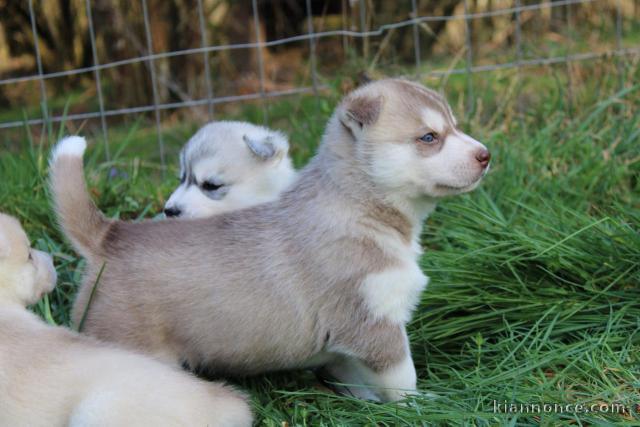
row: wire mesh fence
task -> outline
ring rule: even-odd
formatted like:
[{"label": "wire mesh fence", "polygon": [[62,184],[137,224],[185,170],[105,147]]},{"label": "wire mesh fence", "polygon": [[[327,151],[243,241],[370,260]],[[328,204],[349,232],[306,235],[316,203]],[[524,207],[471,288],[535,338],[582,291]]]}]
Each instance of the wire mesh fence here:
[{"label": "wire mesh fence", "polygon": [[[92,0],[85,0],[86,36],[90,46],[91,65],[57,70],[45,70],[40,46],[42,37],[39,33],[38,16],[34,8],[34,0],[27,0],[34,52],[36,73],[0,78],[0,89],[35,82],[39,93],[39,113],[35,118],[26,114],[20,119],[0,117],[0,132],[26,126],[44,126],[48,123],[95,119],[99,121],[99,130],[103,138],[107,157],[109,157],[109,118],[142,114],[151,114],[155,123],[159,154],[163,167],[166,162],[162,128],[162,112],[173,110],[203,108],[209,121],[215,118],[218,105],[239,102],[256,101],[260,103],[264,122],[270,121],[266,100],[286,96],[308,94],[318,95],[325,87],[326,72],[321,71],[319,64],[326,62],[317,46],[325,40],[339,39],[358,47],[355,51],[359,57],[371,62],[379,61],[378,53],[371,59],[370,40],[379,39],[378,49],[382,50],[395,30],[411,30],[413,77],[420,78],[467,75],[467,109],[471,110],[474,88],[470,76],[477,73],[509,69],[521,70],[527,67],[575,62],[606,58],[617,61],[621,58],[640,54],[640,43],[625,40],[624,33],[625,20],[634,22],[637,11],[637,1],[567,0],[532,2],[521,0],[499,1],[479,9],[478,1],[458,0],[450,3],[449,14],[427,14],[424,2],[413,0],[407,2],[408,16],[384,17],[387,22],[376,24],[373,18],[379,6],[371,0],[341,1],[342,10],[348,9],[350,22],[343,22],[343,28],[323,30],[317,28],[317,17],[312,0],[303,1],[305,32],[271,40],[266,39],[259,11],[269,3],[250,0],[250,20],[245,24],[253,39],[240,43],[217,44],[211,42],[209,24],[210,12],[205,10],[206,0],[198,0],[191,5],[197,16],[193,26],[198,28],[200,45],[183,49],[155,50],[148,0],[139,0],[142,13],[144,40],[141,44],[142,55],[101,63],[100,47],[96,34]],[[575,48],[540,56],[524,54],[523,13],[552,13],[556,10],[564,8],[569,37],[563,44],[571,43],[571,26],[578,24],[570,18],[572,7],[603,3],[614,15],[604,18],[611,23],[613,44],[595,50],[586,40],[577,40]],[[226,94],[217,92],[214,88],[216,70],[212,68],[211,56],[217,52],[254,51],[255,62],[252,66],[258,82],[256,89],[247,93]],[[109,85],[104,74],[110,70],[140,64],[144,65],[151,87],[150,96],[142,106],[108,107],[104,97]],[[96,108],[60,114],[51,112],[47,83],[56,79],[91,74],[95,88]],[[271,49],[296,43],[308,44],[302,61],[308,66],[308,78],[301,83],[282,88],[269,88],[265,54]],[[194,56],[202,57],[201,90],[172,100],[165,99],[160,93],[172,83],[161,76],[158,71],[161,61],[182,59]],[[476,34],[473,29],[476,22],[488,19],[503,19],[509,27],[509,43],[514,55],[493,60],[478,55],[474,50]],[[445,26],[451,23],[461,23],[464,34],[461,49],[443,50],[441,56],[462,56],[465,60],[441,66],[430,63],[432,52],[426,52],[421,40],[434,24]],[[630,16],[625,16],[629,7],[634,8]]]}]

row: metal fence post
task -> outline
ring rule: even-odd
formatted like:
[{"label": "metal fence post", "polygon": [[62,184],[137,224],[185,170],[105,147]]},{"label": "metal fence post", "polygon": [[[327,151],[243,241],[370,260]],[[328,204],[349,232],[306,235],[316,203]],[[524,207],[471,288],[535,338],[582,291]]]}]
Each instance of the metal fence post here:
[{"label": "metal fence post", "polygon": [[149,57],[148,62],[152,83],[153,101],[159,150],[162,169],[162,173],[164,174],[166,169],[164,144],[161,126],[161,120],[159,106],[159,99],[157,85],[157,79],[154,60],[152,56],[153,54],[153,48],[147,5],[147,0],[141,0],[142,2],[145,31],[147,47],[147,54]]},{"label": "metal fence post", "polygon": [[100,68],[98,67],[99,63],[97,53],[95,32],[94,30],[92,13],[90,0],[86,0],[85,3],[86,11],[88,22],[90,39],[94,69],[94,77],[96,85],[102,131],[104,142],[105,155],[108,162],[110,160],[110,150],[108,138],[108,132],[105,114]]},{"label": "metal fence post", "polygon": [[266,103],[265,84],[265,70],[262,50],[264,46],[261,36],[259,17],[257,4],[257,0],[252,0],[252,4],[254,27],[256,40],[256,44],[259,73],[260,89],[260,96],[262,104],[263,116],[263,121],[266,125],[268,121],[268,112]]},{"label": "metal fence post", "polygon": [[32,33],[34,40],[34,44],[40,88],[41,96],[41,110],[43,121],[43,128],[47,131],[47,127],[50,123],[49,119],[47,95],[43,74],[43,69],[41,56],[39,46],[39,41],[34,10],[33,7],[33,0],[29,0],[28,6],[29,4],[30,21],[32,29]]},{"label": "metal fence post", "polygon": [[464,0],[464,9],[466,32],[465,38],[466,54],[466,65],[467,87],[467,91],[466,116],[469,117],[473,112],[475,104],[473,97],[472,65],[473,59],[472,45],[471,22],[472,17],[469,15],[468,4],[467,5],[468,0]]},{"label": "metal fence post", "polygon": [[417,2],[417,0],[412,0],[412,19],[415,20],[413,27],[414,51],[416,71],[417,78],[421,76],[421,56],[420,41],[419,24],[417,20],[419,16],[419,12]]},{"label": "metal fence post", "polygon": [[524,111],[523,104],[521,97],[520,88],[523,82],[522,64],[523,54],[522,50],[521,11],[521,0],[515,0],[515,5],[516,9],[515,14],[515,32],[516,54],[517,77],[519,84],[518,84],[516,105],[518,117],[522,125]]},{"label": "metal fence post", "polygon": [[623,51],[623,28],[621,4],[621,0],[616,0],[616,54],[617,60],[616,60],[618,76],[620,80],[620,90],[624,89],[625,83],[623,61],[622,55],[618,54]]},{"label": "metal fence post", "polygon": [[[214,117],[213,92],[210,71],[209,54],[208,50],[204,50],[203,52],[204,69],[206,90],[208,103],[207,102],[209,120],[212,121]],[[198,0],[198,12],[200,29],[201,39],[201,45],[203,49],[208,45],[208,33],[206,29],[206,26],[203,7],[202,0]]]}]

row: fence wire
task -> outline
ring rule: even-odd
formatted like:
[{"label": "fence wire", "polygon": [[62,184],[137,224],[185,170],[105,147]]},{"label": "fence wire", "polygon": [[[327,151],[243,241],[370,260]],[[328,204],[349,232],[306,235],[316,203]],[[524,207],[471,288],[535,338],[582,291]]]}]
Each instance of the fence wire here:
[{"label": "fence wire", "polygon": [[[38,118],[0,122],[0,130],[35,125],[75,120],[100,119],[107,157],[109,157],[107,117],[154,112],[159,152],[163,167],[165,163],[165,153],[161,124],[163,111],[176,109],[206,106],[209,120],[213,119],[216,105],[226,103],[254,100],[261,100],[264,123],[268,122],[267,99],[300,94],[318,94],[324,87],[320,80],[318,70],[317,44],[320,39],[333,37],[354,38],[362,40],[362,55],[367,59],[369,38],[382,36],[391,31],[412,26],[416,73],[416,77],[443,77],[451,75],[466,74],[469,81],[467,87],[468,110],[472,109],[473,89],[470,76],[475,73],[517,68],[519,73],[523,67],[575,62],[607,57],[617,57],[640,53],[640,46],[624,48],[621,0],[616,0],[615,33],[615,49],[599,52],[586,52],[528,59],[524,58],[522,44],[522,26],[521,17],[523,12],[585,4],[607,0],[561,0],[522,5],[521,0],[515,0],[512,7],[469,13],[468,0],[463,0],[464,13],[444,16],[419,16],[418,0],[411,0],[410,18],[369,29],[367,19],[367,0],[359,0],[360,20],[358,29],[344,29],[316,32],[314,27],[311,0],[305,0],[306,22],[306,33],[270,41],[261,40],[258,0],[251,1],[254,41],[222,45],[210,45],[202,0],[197,0],[198,24],[200,35],[200,47],[164,52],[154,52],[146,0],[140,0],[143,12],[146,48],[145,54],[132,58],[100,64],[90,0],[85,0],[93,65],[74,69],[44,73],[32,0],[28,0],[30,19],[34,42],[37,74],[0,80],[0,86],[35,81],[39,84],[42,116]],[[465,34],[466,63],[463,68],[423,70],[420,45],[420,24],[464,20]],[[255,93],[225,96],[215,96],[209,60],[211,53],[239,49],[255,49],[258,61],[256,73],[259,77],[259,90]],[[204,64],[204,84],[206,95],[203,99],[187,99],[179,102],[161,103],[158,91],[160,87],[155,64],[159,60],[195,54],[202,55]],[[297,42],[309,42],[308,58],[312,85],[284,90],[267,90],[263,49]],[[153,103],[137,107],[106,109],[104,100],[102,72],[109,69],[140,63],[147,67],[152,87]],[[515,61],[473,66],[474,58],[472,24],[474,20],[508,15],[514,21]],[[98,111],[49,116],[49,105],[45,83],[49,79],[79,75],[85,73],[93,73],[98,100]]]}]

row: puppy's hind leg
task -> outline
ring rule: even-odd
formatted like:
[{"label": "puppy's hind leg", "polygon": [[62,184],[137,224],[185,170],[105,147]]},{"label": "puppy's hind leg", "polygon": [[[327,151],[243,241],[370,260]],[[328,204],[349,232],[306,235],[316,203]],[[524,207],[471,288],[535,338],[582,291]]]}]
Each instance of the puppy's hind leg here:
[{"label": "puppy's hind leg", "polygon": [[353,347],[335,361],[325,367],[325,371],[342,383],[343,391],[359,398],[386,402],[400,400],[416,392],[417,377],[413,361],[411,357],[408,341],[404,327],[397,326],[388,329],[380,333],[381,328],[372,328],[371,333],[358,334],[357,340],[350,343]]}]

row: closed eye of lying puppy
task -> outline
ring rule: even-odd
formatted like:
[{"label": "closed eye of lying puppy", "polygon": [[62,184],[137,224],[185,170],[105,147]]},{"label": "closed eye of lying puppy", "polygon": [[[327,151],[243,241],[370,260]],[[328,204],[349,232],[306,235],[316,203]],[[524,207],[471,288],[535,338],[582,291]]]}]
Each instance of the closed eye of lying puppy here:
[{"label": "closed eye of lying puppy", "polygon": [[96,275],[104,263],[105,270],[87,315],[85,331],[94,336],[157,355],[175,362],[183,361],[224,374],[241,375],[286,369],[321,367],[356,397],[393,402],[416,390],[416,375],[405,328],[428,280],[416,263],[421,251],[419,240],[423,221],[434,208],[439,198],[474,190],[488,169],[490,154],[482,144],[461,131],[444,97],[418,84],[399,79],[387,79],[368,84],[346,96],[330,119],[319,151],[279,200],[256,207],[195,220],[132,223],[105,219],[89,198],[83,178],[82,159],[84,140],[74,136],[60,142],[52,156],[52,186],[58,217],[66,235],[88,262],[85,281],[73,308],[76,321],[84,314]]},{"label": "closed eye of lying puppy", "polygon": [[62,328],[47,325],[25,308],[53,289],[57,280],[50,255],[30,248],[28,240],[17,219],[0,213],[0,426],[60,427],[65,426],[250,426],[252,418],[248,404],[241,396],[223,385],[201,381],[177,369],[145,356],[116,348]]},{"label": "closed eye of lying puppy", "polygon": [[287,138],[283,133],[245,122],[229,121],[221,121],[206,124],[189,140],[180,152],[180,184],[172,194],[166,204],[164,211],[167,217],[198,218],[268,202],[276,199],[280,194],[293,180],[296,174],[288,154],[289,146]]}]

